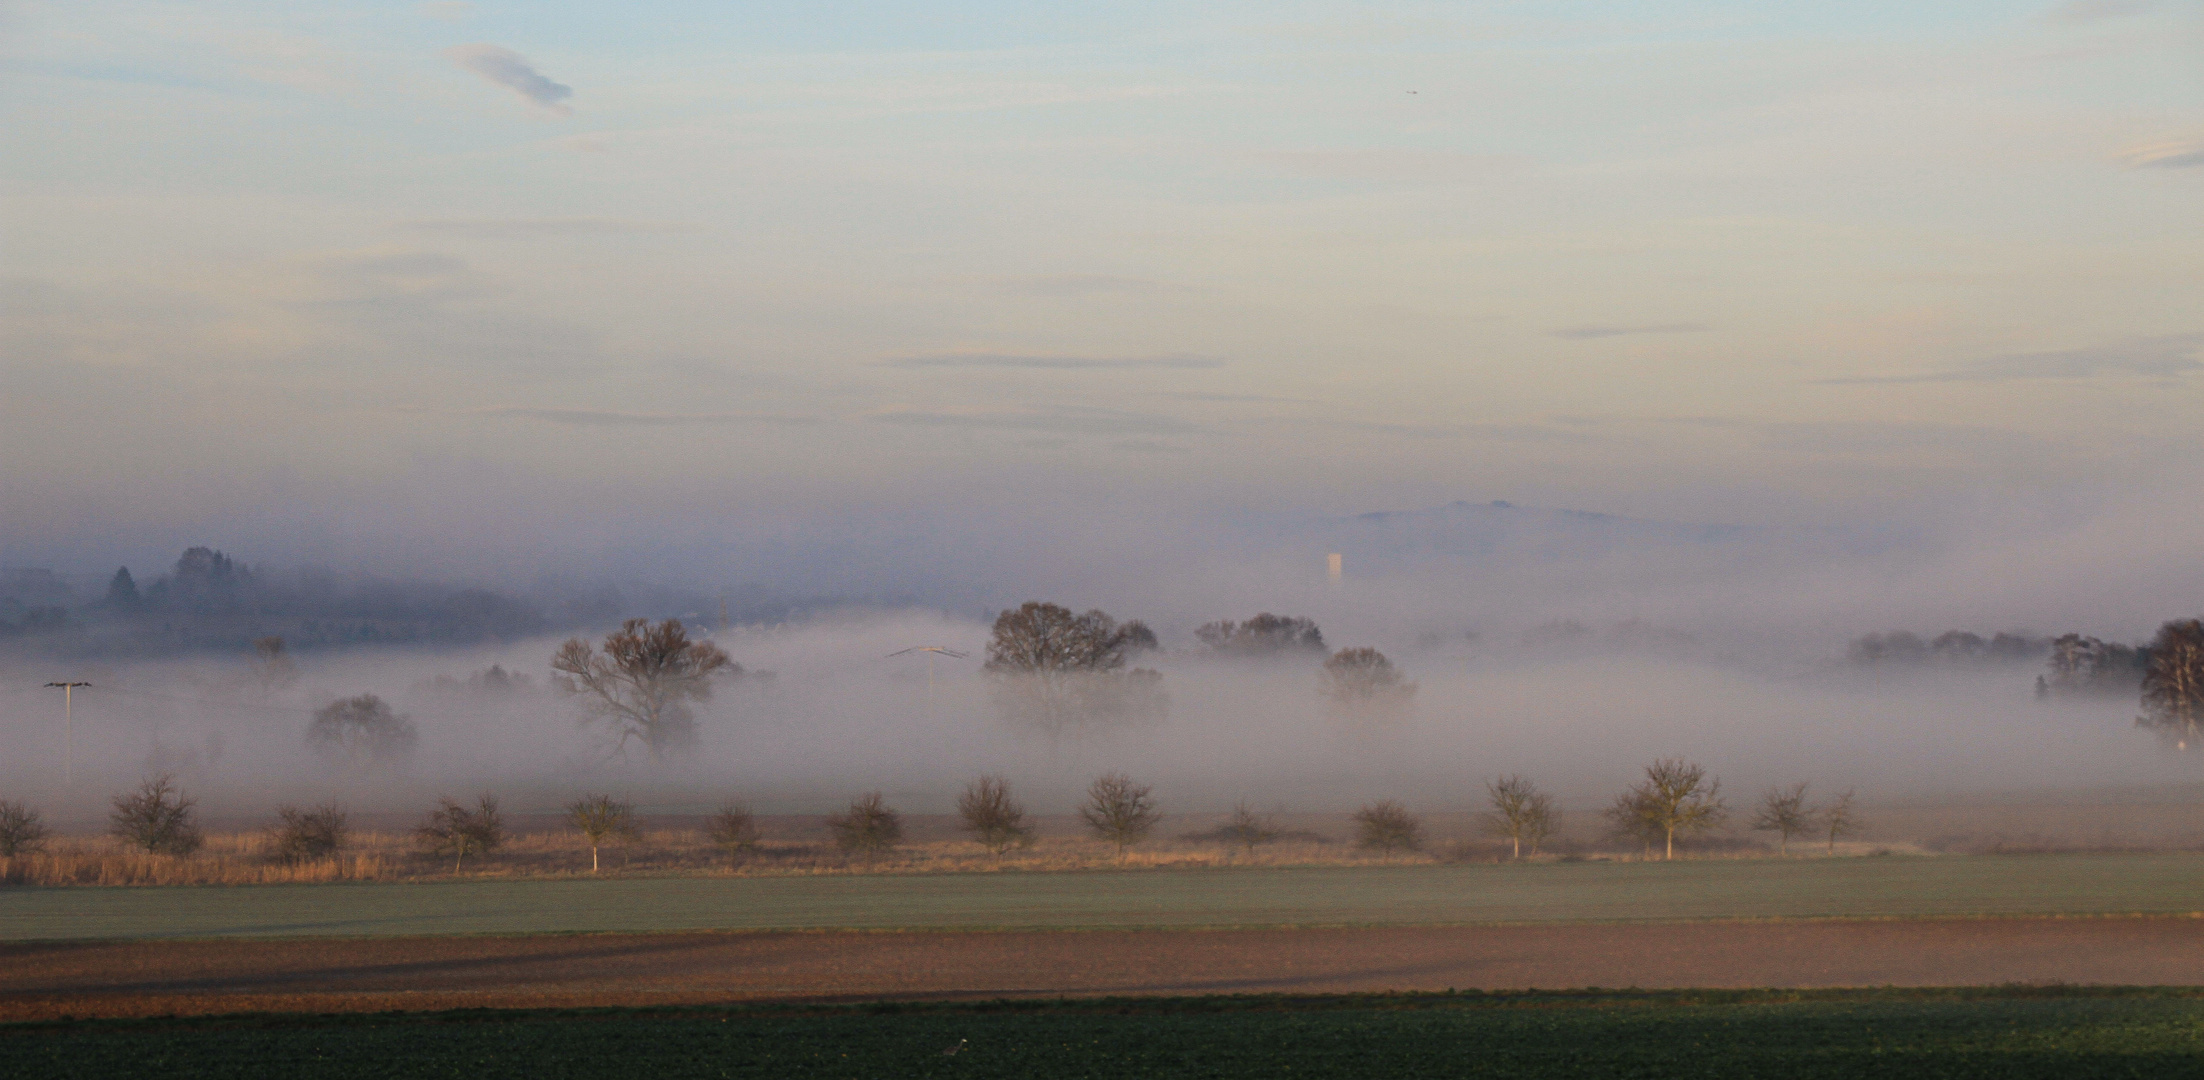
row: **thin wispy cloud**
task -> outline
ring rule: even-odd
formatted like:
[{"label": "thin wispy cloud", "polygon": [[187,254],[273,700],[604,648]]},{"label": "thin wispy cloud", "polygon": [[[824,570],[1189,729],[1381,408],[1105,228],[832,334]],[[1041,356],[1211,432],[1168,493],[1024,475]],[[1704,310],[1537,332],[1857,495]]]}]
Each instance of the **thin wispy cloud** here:
[{"label": "thin wispy cloud", "polygon": [[2204,140],[2178,140],[2142,144],[2123,151],[2120,156],[2129,168],[2148,168],[2177,169],[2204,166]]},{"label": "thin wispy cloud", "polygon": [[677,223],[598,218],[543,218],[539,219],[428,219],[396,222],[392,228],[407,231],[489,238],[518,238],[613,234],[690,234],[702,232],[701,226]]},{"label": "thin wispy cloud", "polygon": [[1002,368],[1048,370],[1197,369],[1222,368],[1226,362],[1215,358],[1182,354],[1106,357],[1048,354],[1016,354],[981,352],[953,352],[895,357],[880,362],[883,366],[903,368]]},{"label": "thin wispy cloud", "polygon": [[1925,374],[1905,376],[1839,378],[1815,381],[1827,385],[1956,382],[1990,382],[2020,380],[2073,380],[2112,376],[2170,378],[2203,369],[2204,334],[2183,334],[2130,340],[2080,349],[2004,354]]},{"label": "thin wispy cloud", "polygon": [[533,106],[560,116],[571,116],[571,108],[563,103],[574,94],[572,88],[552,80],[537,71],[526,58],[511,50],[486,43],[471,43],[453,47],[444,51],[443,55],[465,70],[471,71],[492,83],[511,90]]},{"label": "thin wispy cloud", "polygon": [[2156,6],[2152,0],[2069,0],[2051,8],[2044,16],[2048,21],[2060,23],[2088,23],[2130,17],[2146,13]]},{"label": "thin wispy cloud", "polygon": [[1200,426],[1175,417],[1104,408],[1075,407],[1055,410],[945,411],[898,409],[870,414],[869,420],[901,426],[1008,431],[1033,431],[1067,435],[1186,435],[1204,432]]},{"label": "thin wispy cloud", "polygon": [[489,418],[532,420],[575,426],[640,427],[759,424],[813,424],[821,422],[815,417],[796,415],[740,412],[690,413],[658,412],[632,412],[611,410],[503,406],[453,411],[460,415]]},{"label": "thin wispy cloud", "polygon": [[1554,329],[1549,333],[1555,337],[1574,340],[1595,339],[1634,335],[1680,334],[1709,332],[1712,328],[1707,324],[1691,322],[1652,324],[1582,324]]}]

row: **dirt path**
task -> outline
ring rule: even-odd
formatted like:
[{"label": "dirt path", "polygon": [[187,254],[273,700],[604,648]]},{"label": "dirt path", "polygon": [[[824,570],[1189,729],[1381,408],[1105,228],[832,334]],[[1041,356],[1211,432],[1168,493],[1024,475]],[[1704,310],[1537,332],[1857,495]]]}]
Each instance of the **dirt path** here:
[{"label": "dirt path", "polygon": [[23,944],[0,945],[0,1020],[266,1011],[352,1011],[698,1003],[752,1000],[1428,990],[1451,988],[1943,985],[2030,982],[2204,984],[2204,918],[2154,918],[1779,922],[1441,928],[1036,932],[817,932]]}]

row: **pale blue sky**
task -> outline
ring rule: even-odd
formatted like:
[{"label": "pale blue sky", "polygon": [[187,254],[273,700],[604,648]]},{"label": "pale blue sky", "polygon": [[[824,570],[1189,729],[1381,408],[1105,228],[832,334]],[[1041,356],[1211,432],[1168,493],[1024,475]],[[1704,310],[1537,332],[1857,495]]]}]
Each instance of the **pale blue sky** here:
[{"label": "pale blue sky", "polygon": [[41,564],[201,538],[277,558],[339,557],[401,544],[495,563],[694,534],[797,536],[954,507],[1009,515],[1031,506],[1364,509],[1500,497],[1661,517],[1765,523],[1859,521],[1949,504],[2191,485],[2204,422],[2204,7],[2193,0],[1813,5],[1631,3],[1114,5],[1050,13],[1027,5],[120,3],[11,3],[0,18],[0,379],[0,558]]}]

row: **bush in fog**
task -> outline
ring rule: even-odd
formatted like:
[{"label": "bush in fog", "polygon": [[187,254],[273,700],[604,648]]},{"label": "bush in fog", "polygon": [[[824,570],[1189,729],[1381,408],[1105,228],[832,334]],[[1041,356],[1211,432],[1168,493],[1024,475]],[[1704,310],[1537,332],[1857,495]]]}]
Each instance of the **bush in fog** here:
[{"label": "bush in fog", "polygon": [[607,839],[633,840],[638,835],[634,822],[632,804],[607,794],[584,796],[566,807],[568,824],[583,835],[592,850],[592,873],[599,871],[599,848]]},{"label": "bush in fog", "polygon": [[1127,848],[1144,840],[1162,818],[1152,799],[1150,786],[1136,784],[1126,773],[1109,773],[1099,777],[1089,785],[1087,801],[1080,809],[1081,818],[1096,836],[1115,845],[1119,859],[1123,858]]},{"label": "bush in fog", "polygon": [[1398,710],[1409,704],[1418,688],[1416,683],[1408,681],[1396,666],[1377,649],[1366,647],[1341,649],[1324,662],[1320,684],[1321,691],[1337,709],[1351,713]]},{"label": "bush in fog", "polygon": [[1863,827],[1855,808],[1855,792],[1848,789],[1817,811],[1818,830],[1826,835],[1828,853],[1833,854],[1835,842],[1842,837],[1856,833]]},{"label": "bush in fog", "polygon": [[44,825],[40,814],[25,804],[6,800],[0,800],[0,857],[12,857],[40,850],[51,833]]},{"label": "bush in fog", "polygon": [[999,856],[1012,847],[1030,847],[1034,841],[1035,829],[1026,822],[1026,809],[1012,797],[1008,780],[996,774],[979,778],[968,784],[958,800],[957,807],[964,830],[971,833],[991,853]]},{"label": "bush in fog", "polygon": [[2136,724],[2155,731],[2184,752],[2197,740],[2200,725],[2204,725],[2204,621],[2193,619],[2165,622],[2149,647],[2149,662],[2141,686],[2142,715]]},{"label": "bush in fog", "polygon": [[147,853],[181,856],[197,851],[203,842],[195,817],[196,800],[182,795],[170,774],[162,774],[144,781],[136,792],[113,797],[111,801],[110,834]]},{"label": "bush in fog", "polygon": [[706,835],[712,844],[731,859],[738,859],[759,847],[759,833],[754,816],[747,806],[739,801],[729,800],[721,805],[708,822]]},{"label": "bush in fog", "polygon": [[1147,668],[1124,670],[1128,657],[1155,647],[1155,635],[1138,620],[1121,624],[1099,609],[1077,615],[1058,605],[1030,600],[1019,608],[1002,612],[993,626],[985,665],[995,706],[1008,720],[1033,726],[1053,736],[1072,734],[1090,726],[1160,718],[1169,705],[1158,672]]},{"label": "bush in fog", "polygon": [[883,792],[873,791],[854,798],[844,812],[829,816],[827,823],[834,834],[837,845],[844,853],[860,853],[868,859],[897,845],[902,840],[902,826],[899,814],[886,804]]},{"label": "bush in fog", "polygon": [[265,692],[287,688],[298,681],[297,669],[282,637],[270,635],[259,638],[253,642],[254,656],[251,666],[252,678]]},{"label": "bush in fog", "polygon": [[1324,652],[1326,647],[1320,630],[1312,620],[1304,617],[1284,617],[1265,612],[1243,622],[1221,621],[1205,624],[1195,631],[1195,636],[1215,653],[1233,656],[1270,656],[1293,651]]},{"label": "bush in fog", "polygon": [[1773,831],[1779,833],[1779,853],[1787,855],[1789,839],[1816,829],[1815,816],[1806,803],[1807,784],[1802,782],[1786,787],[1772,787],[1764,793],[1750,825],[1755,831]]},{"label": "bush in fog", "polygon": [[443,797],[413,834],[417,844],[429,854],[453,854],[455,874],[460,868],[467,853],[482,856],[493,853],[506,842],[507,834],[496,796],[485,794],[479,797],[475,809],[470,809],[450,797]]},{"label": "bush in fog", "polygon": [[667,619],[653,627],[647,619],[629,619],[604,639],[602,655],[580,637],[566,641],[551,661],[559,690],[582,701],[586,725],[600,726],[612,744],[612,753],[623,757],[631,739],[647,749],[653,761],[663,760],[665,752],[694,744],[696,729],[691,703],[710,699],[712,675],[723,670],[739,675],[741,669],[715,643],[690,640],[679,620]]},{"label": "bush in fog", "polygon": [[1680,832],[1691,836],[1709,830],[1725,820],[1729,811],[1719,793],[1719,781],[1708,783],[1704,767],[1678,759],[1661,759],[1645,768],[1646,780],[1618,797],[1605,814],[1615,826],[1616,834],[1644,841],[1648,855],[1653,841],[1664,843],[1664,858],[1672,859],[1675,837]]},{"label": "bush in fog", "polygon": [[1390,855],[1397,850],[1419,850],[1423,844],[1423,828],[1421,820],[1396,801],[1380,800],[1363,806],[1351,816],[1357,827],[1358,846],[1365,849],[1374,849]]},{"label": "bush in fog", "polygon": [[270,833],[271,846],[278,858],[293,862],[323,859],[336,854],[346,843],[350,833],[348,814],[335,804],[323,804],[308,810],[288,805],[278,808],[278,821]]},{"label": "bush in fog", "polygon": [[418,741],[418,730],[411,718],[397,713],[376,694],[364,694],[330,703],[315,712],[307,730],[307,744],[325,758],[337,763],[363,763],[373,765],[389,765],[402,762],[410,756]]},{"label": "bush in fog", "polygon": [[1526,777],[1511,775],[1487,783],[1488,801],[1492,809],[1484,815],[1484,827],[1488,834],[1509,838],[1513,846],[1513,857],[1521,859],[1525,845],[1535,856],[1539,843],[1558,827],[1559,815],[1551,795],[1540,791]]},{"label": "bush in fog", "polygon": [[1282,832],[1270,818],[1256,813],[1245,801],[1236,803],[1230,818],[1214,832],[1218,838],[1241,845],[1251,855],[1256,846],[1274,841]]}]

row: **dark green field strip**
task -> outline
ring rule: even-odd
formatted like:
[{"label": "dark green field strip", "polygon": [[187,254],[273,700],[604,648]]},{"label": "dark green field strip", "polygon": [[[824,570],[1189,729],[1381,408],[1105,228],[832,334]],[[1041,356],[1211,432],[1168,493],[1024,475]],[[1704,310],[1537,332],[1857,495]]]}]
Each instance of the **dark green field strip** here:
[{"label": "dark green field strip", "polygon": [[108,1077],[531,1077],[1158,1077],[1569,1077],[2002,1078],[2174,1078],[2204,1075],[2204,999],[2183,991],[2022,989],[2009,992],[1899,991],[1792,993],[1582,993],[1395,997],[1186,999],[982,1005],[427,1014],[414,1016],[217,1018],[179,1021],[121,1021],[0,1027],[0,1074],[89,1080]]},{"label": "dark green field strip", "polygon": [[2204,909],[2204,856],[2157,854],[1711,861],[1402,867],[795,877],[511,880],[386,884],[0,890],[0,940],[538,933],[764,929],[1083,928],[1322,925],[1399,925],[1512,922],[2148,913],[2184,913]]}]

